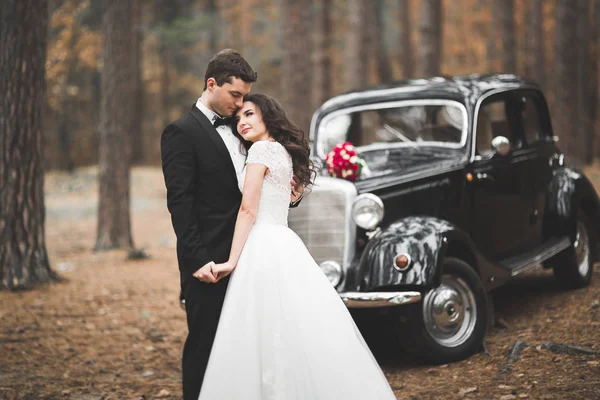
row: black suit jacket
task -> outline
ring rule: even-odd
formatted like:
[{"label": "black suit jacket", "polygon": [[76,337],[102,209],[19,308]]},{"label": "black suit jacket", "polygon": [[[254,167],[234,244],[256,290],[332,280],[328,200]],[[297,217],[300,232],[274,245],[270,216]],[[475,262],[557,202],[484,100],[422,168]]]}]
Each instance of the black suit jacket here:
[{"label": "black suit jacket", "polygon": [[236,173],[229,153],[221,137],[206,116],[194,105],[189,112],[179,119],[169,124],[162,133],[161,142],[162,167],[167,191],[167,204],[177,238],[177,253],[182,285],[191,279],[194,272],[209,261],[224,262],[228,259],[231,247],[237,214],[240,206],[242,197],[238,187]]}]

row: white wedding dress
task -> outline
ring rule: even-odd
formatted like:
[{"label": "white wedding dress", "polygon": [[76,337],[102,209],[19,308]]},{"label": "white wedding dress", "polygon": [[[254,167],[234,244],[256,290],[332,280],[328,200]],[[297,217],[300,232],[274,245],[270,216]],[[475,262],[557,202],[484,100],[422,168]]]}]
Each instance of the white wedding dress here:
[{"label": "white wedding dress", "polygon": [[[277,142],[260,141],[251,146],[246,163],[260,163],[270,168],[262,187],[257,217],[229,283],[216,335],[199,399],[206,400],[387,400],[395,397],[385,377],[362,337],[344,304],[301,240],[287,225],[292,161],[284,147]],[[239,184],[243,186],[243,176]]]}]

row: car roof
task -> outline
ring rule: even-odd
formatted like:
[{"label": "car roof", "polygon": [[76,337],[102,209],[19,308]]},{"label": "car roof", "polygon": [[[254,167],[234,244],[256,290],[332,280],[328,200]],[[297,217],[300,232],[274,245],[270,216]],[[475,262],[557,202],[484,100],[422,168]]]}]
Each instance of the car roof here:
[{"label": "car roof", "polygon": [[474,104],[481,96],[490,91],[505,88],[528,87],[539,88],[536,83],[519,76],[511,74],[472,74],[468,75],[442,76],[423,79],[412,79],[372,86],[359,90],[349,92],[335,96],[328,100],[317,110],[316,114],[326,114],[341,108],[358,105],[390,100],[406,100],[436,98],[455,100],[465,104]]}]

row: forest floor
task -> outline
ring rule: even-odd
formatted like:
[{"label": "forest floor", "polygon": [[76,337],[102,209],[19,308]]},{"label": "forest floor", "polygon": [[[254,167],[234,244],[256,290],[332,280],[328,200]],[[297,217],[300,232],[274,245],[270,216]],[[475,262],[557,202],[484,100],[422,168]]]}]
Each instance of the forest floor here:
[{"label": "forest floor", "polygon": [[[186,333],[185,315],[178,303],[179,282],[175,251],[175,240],[165,202],[165,192],[160,168],[134,168],[132,175],[132,215],[133,235],[136,246],[144,248],[151,258],[130,261],[125,251],[93,252],[96,230],[97,168],[79,168],[73,175],[55,172],[46,174],[46,242],[53,268],[64,278],[63,282],[21,292],[0,292],[0,399],[180,399],[180,356]],[[496,323],[486,337],[486,350],[463,361],[441,366],[425,365],[396,353],[385,352],[395,344],[387,340],[370,342],[398,399],[600,399],[600,354],[557,354],[545,348],[546,342],[574,345],[600,352],[600,266],[596,265],[592,283],[586,290],[562,291],[547,272],[539,271],[494,292]],[[519,339],[527,344],[516,360],[510,361],[506,355]],[[600,188],[600,164],[586,171]]]}]

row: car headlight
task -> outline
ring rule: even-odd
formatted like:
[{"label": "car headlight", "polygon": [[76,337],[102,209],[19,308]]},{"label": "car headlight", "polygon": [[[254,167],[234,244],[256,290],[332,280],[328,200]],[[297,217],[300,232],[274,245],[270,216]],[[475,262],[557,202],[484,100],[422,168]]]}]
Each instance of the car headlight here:
[{"label": "car headlight", "polygon": [[332,261],[324,261],[319,265],[322,271],[329,280],[334,287],[338,285],[341,280],[342,276],[342,269],[339,263]]},{"label": "car headlight", "polygon": [[378,224],[382,221],[384,213],[384,206],[382,200],[376,195],[368,193],[357,196],[352,207],[352,217],[355,223],[360,227],[367,230],[371,230],[377,227]]}]

